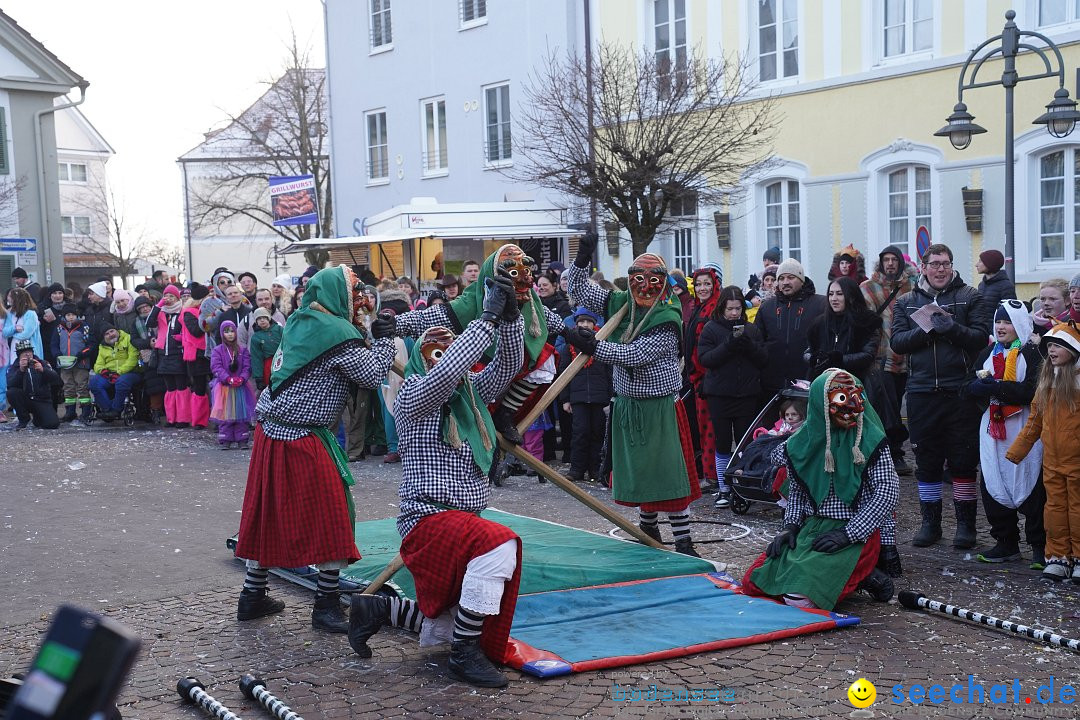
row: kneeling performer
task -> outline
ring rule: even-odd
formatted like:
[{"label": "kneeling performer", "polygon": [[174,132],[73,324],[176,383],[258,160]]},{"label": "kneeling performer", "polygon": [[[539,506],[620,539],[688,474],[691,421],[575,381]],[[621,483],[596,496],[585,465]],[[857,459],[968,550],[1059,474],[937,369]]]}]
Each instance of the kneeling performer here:
[{"label": "kneeling performer", "polygon": [[[496,433],[487,405],[504,391],[523,364],[523,324],[511,281],[503,277],[488,281],[481,317],[469,323],[457,339],[446,327],[428,327],[414,346],[394,408],[403,471],[397,527],[402,537],[401,556],[415,581],[417,602],[374,595],[354,595],[349,632],[350,645],[362,657],[372,656],[367,641],[383,624],[410,625],[418,607],[423,616],[421,643],[437,644],[453,631],[449,667],[453,676],[480,687],[504,687],[509,680],[490,661],[503,661],[516,602],[520,575],[520,538],[510,529],[479,517],[490,497],[488,474],[495,457]],[[480,373],[469,372],[493,341],[497,340],[494,357]]]},{"label": "kneeling performer", "polygon": [[814,379],[809,392],[807,418],[800,429],[772,452],[772,463],[788,467],[789,491],[783,529],[747,572],[742,582],[745,594],[779,597],[788,605],[833,610],[840,601],[857,589],[865,590],[876,600],[888,602],[894,591],[892,579],[876,566],[881,545],[879,528],[896,507],[899,483],[884,430],[873,408],[863,400],[861,382],[849,373],[833,368]]}]

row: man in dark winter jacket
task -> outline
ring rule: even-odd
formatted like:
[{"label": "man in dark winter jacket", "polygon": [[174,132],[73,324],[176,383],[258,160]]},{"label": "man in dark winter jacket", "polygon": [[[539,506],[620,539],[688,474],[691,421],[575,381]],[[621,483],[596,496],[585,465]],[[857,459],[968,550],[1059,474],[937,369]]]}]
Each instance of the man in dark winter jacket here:
[{"label": "man in dark winter jacket", "polygon": [[1003,269],[1005,259],[1002,251],[991,249],[980,253],[976,267],[977,271],[983,275],[983,279],[979,284],[978,289],[983,298],[986,307],[996,309],[1004,299],[1017,299],[1014,283]]},{"label": "man in dark winter jacket", "polygon": [[36,304],[41,304],[42,300],[42,289],[40,284],[35,281],[31,281],[27,272],[21,267],[16,267],[11,274],[12,285],[26,290]]},{"label": "man in dark winter jacket", "polygon": [[[571,415],[570,467],[565,476],[573,481],[582,481],[587,473],[593,481],[597,481],[601,462],[601,453],[606,427],[605,409],[612,399],[612,370],[610,365],[594,361],[591,357],[586,364],[574,377],[562,392],[559,399],[562,409]],[[583,307],[579,307],[572,315],[575,326],[594,331],[600,326],[600,317]],[[559,357],[559,373],[563,372],[578,354],[578,350],[571,345]]]},{"label": "man in dark winter jacket", "polygon": [[7,390],[8,398],[18,417],[18,429],[26,429],[32,418],[36,429],[57,429],[60,423],[52,399],[52,386],[60,382],[59,376],[44,360],[35,356],[33,345],[29,340],[20,340],[16,345],[16,359],[7,371]]},{"label": "man in dark winter jacket", "polygon": [[755,325],[760,330],[766,345],[769,359],[761,378],[762,390],[767,397],[771,397],[795,380],[807,378],[808,368],[803,353],[807,345],[807,332],[812,321],[823,314],[826,307],[825,297],[816,294],[813,281],[806,277],[802,265],[796,260],[790,258],[783,261],[778,268],[775,294],[762,302],[755,319]]},{"label": "man in dark winter jacket", "polygon": [[912,541],[917,548],[931,545],[941,538],[942,476],[946,460],[952,477],[954,505],[957,519],[954,547],[969,548],[975,545],[976,489],[976,468],[979,462],[978,432],[980,412],[975,403],[961,392],[976,356],[988,343],[990,325],[986,306],[978,291],[965,283],[953,268],[953,253],[945,244],[930,245],[921,262],[921,275],[915,289],[899,298],[894,308],[891,347],[894,352],[909,355],[910,374],[907,389],[907,405],[912,445],[915,451],[923,526]]}]

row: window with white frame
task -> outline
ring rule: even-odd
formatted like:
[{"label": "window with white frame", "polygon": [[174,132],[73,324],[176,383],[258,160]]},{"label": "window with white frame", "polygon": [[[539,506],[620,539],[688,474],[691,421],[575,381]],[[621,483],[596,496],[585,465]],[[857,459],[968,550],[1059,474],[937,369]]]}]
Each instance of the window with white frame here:
[{"label": "window with white frame", "polygon": [[883,4],[881,11],[882,28],[881,28],[882,56],[886,58],[894,57],[931,50],[933,46],[933,0],[880,0]]},{"label": "window with white frame", "polygon": [[391,46],[393,41],[391,17],[391,0],[369,0],[370,6],[370,48],[374,50]]},{"label": "window with white frame", "polygon": [[1049,153],[1039,158],[1039,263],[1075,263],[1080,261],[1080,183],[1080,151],[1070,148]]},{"label": "window with white frame", "polygon": [[673,231],[672,240],[672,252],[674,267],[680,268],[688,277],[696,267],[694,256],[694,226],[696,222],[698,202],[697,193],[692,193],[672,200],[669,206],[668,215],[675,222],[681,221],[688,226],[679,227]]},{"label": "window with white frame", "polygon": [[1037,0],[1037,22],[1040,27],[1049,26],[1080,21],[1080,0]]},{"label": "window with white frame", "polygon": [[685,81],[687,62],[687,31],[686,0],[653,0],[654,40],[654,55],[658,74],[665,79],[674,67],[677,81]]},{"label": "window with white frame", "polygon": [[793,180],[780,180],[764,185],[765,225],[765,233],[766,247],[780,247],[782,257],[789,257],[802,262],[801,214],[800,209],[800,184]]},{"label": "window with white frame", "polygon": [[448,167],[447,143],[446,108],[445,99],[439,98],[422,101],[422,153],[423,175],[429,175],[444,174]]},{"label": "window with white frame", "polygon": [[367,144],[367,176],[370,183],[389,179],[389,165],[386,111],[379,111],[366,113]]},{"label": "window with white frame", "polygon": [[485,158],[488,163],[507,163],[512,159],[510,103],[509,96],[510,86],[507,84],[485,88],[484,98],[485,136]]},{"label": "window with white frame", "polygon": [[63,236],[91,236],[91,219],[87,216],[79,216],[61,215],[61,231]]},{"label": "window with white frame", "polygon": [[459,0],[459,21],[462,28],[470,27],[485,23],[487,18],[486,5],[486,0]]},{"label": "window with white frame", "polygon": [[82,163],[71,163],[61,162],[59,165],[59,182],[86,183],[88,180],[87,165]]},{"label": "window with white frame", "polygon": [[887,215],[889,242],[910,255],[915,234],[920,226],[925,226],[933,239],[931,174],[928,166],[911,165],[889,171],[887,175]]},{"label": "window with white frame", "polygon": [[798,46],[798,0],[751,0],[757,4],[756,18],[758,67],[760,80],[765,81],[794,77],[799,75]]}]

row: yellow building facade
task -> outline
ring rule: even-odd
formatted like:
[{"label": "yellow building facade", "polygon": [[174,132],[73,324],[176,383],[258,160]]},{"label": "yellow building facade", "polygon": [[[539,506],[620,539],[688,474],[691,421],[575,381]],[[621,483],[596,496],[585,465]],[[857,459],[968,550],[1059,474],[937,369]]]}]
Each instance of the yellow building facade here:
[{"label": "yellow building facade", "polygon": [[[896,244],[914,258],[916,228],[925,224],[933,242],[945,242],[954,251],[958,272],[972,285],[980,281],[974,267],[981,250],[1004,247],[1004,90],[1001,85],[965,91],[963,100],[985,130],[962,152],[934,134],[954,108],[961,68],[971,50],[1002,31],[1006,10],[1014,9],[1019,29],[1040,32],[1059,46],[1064,61],[1065,86],[1075,100],[1080,59],[1080,3],[1075,0],[791,0],[594,0],[593,11],[599,40],[629,43],[677,58],[695,49],[715,59],[737,53],[748,57],[760,79],[760,93],[775,96],[782,121],[775,142],[776,165],[763,176],[748,180],[740,201],[728,208],[700,208],[692,231],[672,231],[655,244],[673,265],[689,268],[716,261],[725,269],[726,284],[744,285],[748,274],[761,270],[761,255],[769,246],[780,245],[784,256],[800,258],[821,293],[836,250],[851,244],[866,256],[870,273],[882,248]],[[1020,298],[1031,299],[1043,280],[1080,274],[1080,129],[1059,140],[1031,121],[1043,114],[1058,87],[1056,78],[1020,82],[1015,91],[1015,270]],[[982,231],[969,232],[961,189],[982,189]],[[1044,72],[1043,63],[1027,51],[1017,59],[1021,75]],[[730,212],[730,248],[717,234],[713,216],[718,211]],[[979,70],[979,81],[1000,79],[1003,62],[994,59]],[[630,258],[615,256],[610,269],[616,273]]]}]

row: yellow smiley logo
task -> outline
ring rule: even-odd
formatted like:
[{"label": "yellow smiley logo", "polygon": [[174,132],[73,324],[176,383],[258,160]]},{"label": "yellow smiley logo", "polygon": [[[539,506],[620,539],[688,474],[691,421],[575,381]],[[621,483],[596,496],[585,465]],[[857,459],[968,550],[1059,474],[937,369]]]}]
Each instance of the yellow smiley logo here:
[{"label": "yellow smiley logo", "polygon": [[860,678],[848,688],[848,698],[852,706],[856,708],[867,708],[875,702],[876,698],[876,689],[874,685],[864,678]]}]

